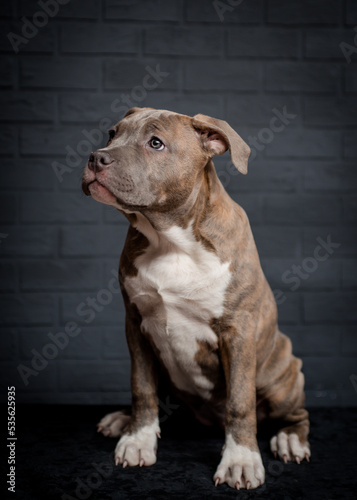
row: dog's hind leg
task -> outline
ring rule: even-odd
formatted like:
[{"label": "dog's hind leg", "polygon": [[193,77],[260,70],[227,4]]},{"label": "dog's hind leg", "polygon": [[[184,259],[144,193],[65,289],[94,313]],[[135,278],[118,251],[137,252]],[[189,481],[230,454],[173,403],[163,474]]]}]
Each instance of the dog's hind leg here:
[{"label": "dog's hind leg", "polygon": [[[276,344],[277,348],[265,362],[263,369],[268,384],[259,390],[259,397],[265,400],[268,411],[268,417],[279,425],[279,430],[270,441],[271,449],[275,456],[279,456],[284,462],[293,461],[299,463],[305,459],[309,461],[311,454],[308,438],[309,430],[309,416],[305,407],[304,376],[301,370],[302,364],[301,360],[292,355],[290,339],[280,332],[277,332]],[[287,360],[282,363],[278,363],[278,358]]]}]

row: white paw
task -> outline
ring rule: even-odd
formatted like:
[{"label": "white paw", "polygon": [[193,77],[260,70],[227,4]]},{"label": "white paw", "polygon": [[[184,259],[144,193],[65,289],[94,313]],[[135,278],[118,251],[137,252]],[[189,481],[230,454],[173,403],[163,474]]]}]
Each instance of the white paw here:
[{"label": "white paw", "polygon": [[113,437],[118,437],[122,434],[125,427],[129,422],[131,417],[127,415],[120,411],[116,412],[110,413],[103,417],[97,425],[97,431],[102,433],[104,436]]},{"label": "white paw", "polygon": [[297,434],[293,433],[288,434],[282,431],[275,436],[271,439],[270,444],[271,450],[275,456],[279,456],[285,463],[288,461],[295,461],[299,464],[302,460],[306,459],[309,462],[311,454],[309,442],[301,443]]},{"label": "white paw", "polygon": [[251,489],[256,488],[263,484],[265,480],[265,472],[260,453],[257,451],[253,451],[247,447],[236,444],[232,436],[229,433],[226,437],[226,442],[224,448],[223,455],[220,463],[213,478],[215,485],[226,483],[231,487],[238,489],[242,488]]},{"label": "white paw", "polygon": [[158,419],[152,424],[143,426],[136,431],[130,434],[124,434],[119,441],[115,449],[115,465],[122,464],[124,469],[127,466],[145,465],[146,466],[153,465],[156,461],[157,437],[160,437],[160,429],[158,423]]}]

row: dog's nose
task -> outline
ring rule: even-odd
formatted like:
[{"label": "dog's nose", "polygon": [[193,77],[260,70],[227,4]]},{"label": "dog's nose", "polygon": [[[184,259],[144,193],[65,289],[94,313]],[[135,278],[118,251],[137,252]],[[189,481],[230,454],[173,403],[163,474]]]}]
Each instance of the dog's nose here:
[{"label": "dog's nose", "polygon": [[109,165],[114,162],[114,160],[109,153],[102,151],[97,151],[92,153],[91,154],[89,158],[88,165],[88,166],[90,170],[94,171],[94,172],[103,170],[105,168]]}]

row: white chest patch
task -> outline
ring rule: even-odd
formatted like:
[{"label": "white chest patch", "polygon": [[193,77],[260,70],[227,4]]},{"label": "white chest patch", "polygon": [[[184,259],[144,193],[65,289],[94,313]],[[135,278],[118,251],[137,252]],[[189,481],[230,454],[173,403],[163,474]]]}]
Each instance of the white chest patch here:
[{"label": "white chest patch", "polygon": [[213,384],[204,376],[195,358],[199,347],[197,341],[205,341],[213,346],[217,345],[217,337],[210,325],[210,319],[219,317],[223,314],[225,292],[230,279],[229,262],[222,263],[214,253],[207,250],[195,238],[190,224],[186,230],[175,226],[162,233],[144,231],[151,242],[144,254],[136,259],[135,265],[138,269],[137,277],[126,279],[125,286],[131,301],[136,304],[142,317],[142,329],[150,334],[170,375],[172,381],[177,388],[209,399]]}]

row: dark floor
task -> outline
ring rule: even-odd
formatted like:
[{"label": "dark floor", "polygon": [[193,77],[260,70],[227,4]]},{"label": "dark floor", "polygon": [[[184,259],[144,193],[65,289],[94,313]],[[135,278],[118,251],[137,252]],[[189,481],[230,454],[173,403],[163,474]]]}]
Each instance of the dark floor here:
[{"label": "dark floor", "polygon": [[8,493],[8,498],[31,500],[54,499],[71,500],[76,499],[111,500],[134,499],[207,499],[211,498],[289,500],[297,499],[326,500],[357,499],[357,409],[315,409],[311,411],[311,434],[312,456],[311,463],[283,465],[280,461],[274,460],[269,451],[267,435],[260,437],[259,442],[267,474],[266,484],[255,491],[236,491],[223,484],[215,489],[212,478],[219,460],[223,437],[220,431],[202,427],[190,419],[182,408],[171,410],[173,414],[162,414],[162,437],[159,446],[157,463],[152,467],[117,469],[113,463],[113,451],[116,441],[96,433],[95,423],[106,413],[117,409],[112,407],[54,406],[25,406],[17,405],[16,477],[16,494]]}]

